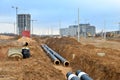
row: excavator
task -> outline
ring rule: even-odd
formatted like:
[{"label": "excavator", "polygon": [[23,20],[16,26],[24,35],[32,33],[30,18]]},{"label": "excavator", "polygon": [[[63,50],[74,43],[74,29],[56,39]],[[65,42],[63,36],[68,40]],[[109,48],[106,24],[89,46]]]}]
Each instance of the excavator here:
[{"label": "excavator", "polygon": [[90,37],[94,37],[90,34],[92,33],[87,32],[87,36]]}]

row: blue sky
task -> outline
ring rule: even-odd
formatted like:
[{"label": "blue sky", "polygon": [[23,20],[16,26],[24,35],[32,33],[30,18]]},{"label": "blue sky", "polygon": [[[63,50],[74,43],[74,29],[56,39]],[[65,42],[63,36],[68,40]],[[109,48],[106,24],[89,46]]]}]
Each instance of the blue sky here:
[{"label": "blue sky", "polygon": [[[88,22],[92,25],[96,26],[97,32],[102,31],[102,30],[104,27],[104,20],[106,23],[106,31],[114,30],[118,30],[119,28],[117,23],[120,22],[120,0],[0,0],[0,32],[14,32],[14,26],[13,24],[15,20],[15,9],[11,8],[13,6],[17,6],[18,8],[18,13],[30,13],[32,17],[33,20],[37,20],[38,21],[34,22],[34,33],[39,34],[51,34],[51,32],[54,34],[58,34],[59,32],[59,20],[61,23],[61,28],[63,28],[67,27],[72,24],[76,24],[75,23],[77,20],[77,11],[79,7],[80,13],[80,23],[88,23]],[[52,28],[52,32],[51,30]]]}]

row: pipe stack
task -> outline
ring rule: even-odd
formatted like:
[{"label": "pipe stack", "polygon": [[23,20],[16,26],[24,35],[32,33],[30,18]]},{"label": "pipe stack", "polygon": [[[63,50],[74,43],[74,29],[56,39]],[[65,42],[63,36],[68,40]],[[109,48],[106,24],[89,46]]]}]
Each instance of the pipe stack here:
[{"label": "pipe stack", "polygon": [[78,76],[80,80],[94,80],[87,75],[89,74],[85,74],[87,73],[80,71],[82,70],[78,70],[77,72],[76,70],[76,75]]},{"label": "pipe stack", "polygon": [[54,64],[59,65],[60,63],[60,61],[53,55],[52,54],[45,46],[46,45],[41,45],[44,50],[46,51],[47,55],[51,58],[54,63]]},{"label": "pipe stack", "polygon": [[80,80],[76,75],[71,72],[69,72],[66,74],[67,80]]},{"label": "pipe stack", "polygon": [[[78,69],[74,75],[72,72],[69,72],[66,74],[67,80],[94,80],[87,75],[89,74],[86,74],[86,73],[79,70]],[[75,76],[75,74],[76,74],[76,75]]]},{"label": "pipe stack", "polygon": [[60,61],[62,62],[64,66],[69,66],[69,61],[68,61],[64,58],[61,56],[56,52],[46,45],[44,43],[42,46],[44,50],[48,53],[49,51],[49,54],[55,57]]}]

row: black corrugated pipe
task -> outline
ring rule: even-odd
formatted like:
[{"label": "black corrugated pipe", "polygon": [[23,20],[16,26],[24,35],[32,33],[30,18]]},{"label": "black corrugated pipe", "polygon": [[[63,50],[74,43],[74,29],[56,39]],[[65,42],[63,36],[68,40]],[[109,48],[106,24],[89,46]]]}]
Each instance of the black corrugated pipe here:
[{"label": "black corrugated pipe", "polygon": [[27,58],[31,57],[30,56],[30,51],[28,47],[23,47],[22,50],[22,54],[24,59]]},{"label": "black corrugated pipe", "polygon": [[94,80],[87,75],[89,74],[85,74],[87,73],[80,71],[82,70],[78,70],[77,69],[76,74],[79,78],[81,80]]},{"label": "black corrugated pipe", "polygon": [[60,63],[60,62],[49,50],[43,45],[41,45],[45,52],[46,50],[47,53],[54,63],[54,64],[59,65]]},{"label": "black corrugated pipe", "polygon": [[69,66],[70,65],[69,61],[68,61],[57,53],[49,47],[46,45],[44,45],[50,52],[62,62],[64,66]]},{"label": "black corrugated pipe", "polygon": [[67,80],[81,80],[77,77],[79,76],[77,76],[71,72],[69,72],[66,74]]}]

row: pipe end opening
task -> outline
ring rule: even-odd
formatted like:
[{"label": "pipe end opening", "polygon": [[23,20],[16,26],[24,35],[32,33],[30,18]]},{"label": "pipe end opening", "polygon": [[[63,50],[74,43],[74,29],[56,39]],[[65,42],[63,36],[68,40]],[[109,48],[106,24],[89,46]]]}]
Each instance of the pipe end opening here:
[{"label": "pipe end opening", "polygon": [[70,64],[68,61],[65,61],[64,64],[64,66],[68,67]]},{"label": "pipe end opening", "polygon": [[60,65],[60,61],[59,60],[55,60],[54,63],[56,65]]}]

